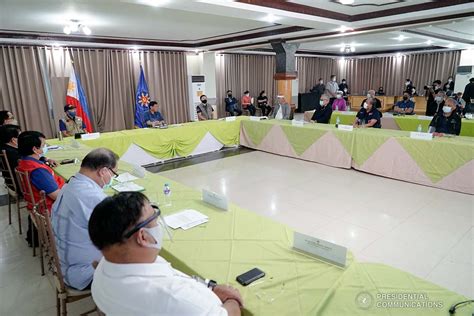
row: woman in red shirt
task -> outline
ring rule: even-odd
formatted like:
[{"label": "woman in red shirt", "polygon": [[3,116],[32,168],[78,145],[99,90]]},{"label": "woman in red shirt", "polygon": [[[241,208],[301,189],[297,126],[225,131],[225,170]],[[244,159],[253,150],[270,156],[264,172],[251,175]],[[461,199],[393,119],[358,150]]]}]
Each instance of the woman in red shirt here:
[{"label": "woman in red shirt", "polygon": [[255,107],[252,103],[252,99],[251,98],[248,90],[246,91],[245,91],[243,96],[242,97],[241,101],[241,105],[244,110],[248,110],[251,116],[254,116],[256,112],[256,108]]}]

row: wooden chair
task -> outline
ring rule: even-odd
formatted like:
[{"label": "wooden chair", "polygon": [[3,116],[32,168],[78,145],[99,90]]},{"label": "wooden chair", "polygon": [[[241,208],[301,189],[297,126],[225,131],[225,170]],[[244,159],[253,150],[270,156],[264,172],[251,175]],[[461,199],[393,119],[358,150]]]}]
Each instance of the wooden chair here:
[{"label": "wooden chair", "polygon": [[[29,209],[31,215],[32,208],[37,202],[34,197],[31,185],[29,174],[27,171],[22,172],[15,168],[15,171],[22,194],[24,199],[27,203],[26,207]],[[35,235],[32,227],[30,227],[31,233],[31,237],[33,252],[33,256],[36,256]],[[34,216],[30,216],[32,222],[34,227],[38,230],[37,224],[34,220]],[[43,262],[41,262],[41,267],[42,275],[44,275],[44,271]],[[38,243],[40,247],[40,253],[42,252],[41,243],[38,239]]]},{"label": "wooden chair", "polygon": [[9,222],[10,226],[12,222],[11,220],[12,202],[16,203],[18,218],[19,234],[22,234],[21,211],[22,208],[26,208],[26,204],[21,206],[21,202],[22,198],[17,187],[16,177],[12,170],[8,160],[8,157],[5,150],[0,151],[0,170],[2,173],[5,180],[5,185],[8,191],[8,202],[9,206],[8,210],[9,214]]},{"label": "wooden chair", "polygon": [[[37,204],[34,205],[32,214],[38,226],[38,231],[42,245],[43,245],[45,258],[47,263],[48,271],[52,273],[56,290],[56,299],[57,315],[67,316],[67,303],[71,303],[91,296],[91,290],[76,290],[67,286],[64,282],[54,236],[48,210],[46,203],[46,196],[44,191],[40,191],[41,197]],[[95,307],[94,309],[80,315],[87,315],[93,312],[97,312]]]}]

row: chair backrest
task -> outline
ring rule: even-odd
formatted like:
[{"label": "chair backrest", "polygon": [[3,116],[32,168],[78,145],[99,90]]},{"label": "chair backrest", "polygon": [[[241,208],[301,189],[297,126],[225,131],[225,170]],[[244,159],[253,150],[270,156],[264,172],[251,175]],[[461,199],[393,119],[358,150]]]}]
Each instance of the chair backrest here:
[{"label": "chair backrest", "polygon": [[0,172],[1,172],[7,186],[9,190],[13,191],[14,193],[18,193],[17,189],[18,189],[16,186],[15,175],[11,169],[8,159],[8,157],[5,150],[0,151]]},{"label": "chair backrest", "polygon": [[59,293],[64,293],[66,289],[62,273],[54,235],[46,201],[46,196],[44,191],[40,191],[40,200],[34,205],[32,214],[35,218],[38,228],[38,232],[40,235],[40,240],[42,243],[48,269],[53,275],[56,288]]},{"label": "chair backrest", "polygon": [[35,200],[28,171],[22,171],[18,170],[18,166],[15,170],[20,188],[21,194],[22,192],[23,197],[28,203],[28,209],[32,209],[33,207],[37,202]]}]

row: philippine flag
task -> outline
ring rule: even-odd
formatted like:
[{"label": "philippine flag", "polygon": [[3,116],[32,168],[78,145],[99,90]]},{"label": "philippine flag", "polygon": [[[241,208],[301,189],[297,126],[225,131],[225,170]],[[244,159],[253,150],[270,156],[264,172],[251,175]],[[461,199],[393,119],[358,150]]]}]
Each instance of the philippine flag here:
[{"label": "philippine flag", "polygon": [[86,127],[86,131],[90,133],[94,132],[93,131],[92,126],[90,119],[90,114],[85,94],[80,83],[79,79],[76,75],[73,67],[72,67],[68,85],[66,99],[66,103],[76,106],[76,115],[81,117]]}]

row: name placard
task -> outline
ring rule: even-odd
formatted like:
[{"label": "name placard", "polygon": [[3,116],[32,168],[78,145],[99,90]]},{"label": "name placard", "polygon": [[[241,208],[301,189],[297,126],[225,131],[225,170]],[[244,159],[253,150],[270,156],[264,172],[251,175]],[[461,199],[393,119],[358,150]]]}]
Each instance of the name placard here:
[{"label": "name placard", "polygon": [[228,210],[228,202],[226,197],[220,195],[208,190],[204,189],[202,191],[202,199],[203,201],[216,207],[224,210]]},{"label": "name placard", "polygon": [[236,120],[236,116],[229,116],[231,117],[226,117],[225,120],[227,122],[232,122]]},{"label": "name placard", "polygon": [[82,134],[81,137],[82,140],[91,140],[96,139],[100,137],[100,133],[98,132],[94,133]]},{"label": "name placard", "polygon": [[250,116],[250,120],[253,121],[259,121],[262,119],[260,117],[256,116]]},{"label": "name placard", "polygon": [[338,127],[339,130],[352,132],[353,130],[353,126],[351,125],[343,125],[339,124]]},{"label": "name placard", "polygon": [[302,233],[294,232],[294,237],[293,248],[308,254],[342,267],[346,267],[347,248],[332,243],[327,241],[303,234]]},{"label": "name placard", "polygon": [[431,133],[417,132],[410,132],[410,138],[414,139],[425,140],[430,140],[430,142],[433,138],[433,135]]},{"label": "name placard", "polygon": [[304,121],[300,120],[294,120],[293,118],[292,123],[292,125],[295,126],[304,126]]}]

